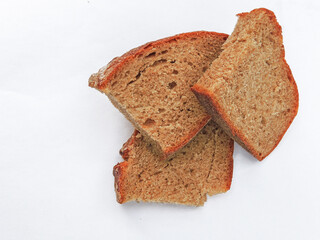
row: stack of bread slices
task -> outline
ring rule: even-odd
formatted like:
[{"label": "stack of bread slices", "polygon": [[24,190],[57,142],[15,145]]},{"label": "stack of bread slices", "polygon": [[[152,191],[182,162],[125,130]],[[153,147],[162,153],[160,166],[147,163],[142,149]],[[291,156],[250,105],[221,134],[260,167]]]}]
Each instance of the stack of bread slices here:
[{"label": "stack of bread slices", "polygon": [[230,36],[221,33],[200,31],[181,34],[145,44],[118,57],[90,77],[89,85],[106,94],[112,102],[136,128],[133,134],[120,151],[124,161],[114,166],[115,188],[118,203],[124,203],[130,201],[163,202],[199,206],[204,204],[207,196],[228,191],[231,185],[233,169],[233,139],[260,161],[264,159],[278,144],[296,115],[298,108],[298,90],[290,69],[284,58],[284,50],[281,29],[273,12],[263,8],[246,13],[238,14],[239,18],[234,30]]}]

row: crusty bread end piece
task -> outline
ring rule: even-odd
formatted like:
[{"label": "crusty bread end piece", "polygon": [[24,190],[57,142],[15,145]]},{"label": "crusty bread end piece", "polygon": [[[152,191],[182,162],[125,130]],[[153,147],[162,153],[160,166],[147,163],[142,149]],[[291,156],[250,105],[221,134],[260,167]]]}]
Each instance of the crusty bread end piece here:
[{"label": "crusty bread end piece", "polygon": [[118,203],[124,203],[130,201],[158,202],[171,203],[199,206],[204,204],[207,194],[211,195],[226,192],[230,187],[232,179],[233,165],[233,140],[226,135],[221,128],[211,120],[198,134],[194,139],[183,148],[174,157],[161,162],[159,156],[155,155],[151,149],[150,143],[136,130],[130,139],[124,145],[120,152],[125,161],[118,164],[114,167],[115,187]]},{"label": "crusty bread end piece", "polygon": [[250,12],[238,14],[239,18],[235,29],[223,46],[223,50],[218,59],[214,60],[210,68],[192,89],[202,104],[218,124],[236,141],[260,160],[264,159],[278,144],[296,115],[298,108],[298,90],[289,66],[286,62],[281,29],[273,12],[266,9],[256,9]]},{"label": "crusty bread end piece", "polygon": [[201,31],[181,34],[149,43],[132,50],[120,57],[113,60],[106,66],[100,69],[98,73],[92,75],[89,81],[89,86],[93,87],[106,94],[112,102],[154,146],[165,158],[174,153],[188,143],[209,121],[210,117],[198,101],[190,89],[209,67],[213,60],[217,58],[221,51],[221,47],[229,35],[218,33]]}]

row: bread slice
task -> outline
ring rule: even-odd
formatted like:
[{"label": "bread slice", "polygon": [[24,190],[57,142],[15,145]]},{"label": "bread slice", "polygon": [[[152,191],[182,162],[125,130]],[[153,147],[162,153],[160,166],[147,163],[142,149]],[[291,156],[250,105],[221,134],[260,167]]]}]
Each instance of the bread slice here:
[{"label": "bread slice", "polygon": [[114,167],[115,187],[118,202],[123,203],[134,200],[139,201],[173,203],[199,206],[204,204],[207,194],[211,195],[226,192],[230,187],[232,179],[233,165],[233,140],[226,135],[213,121],[210,121],[194,139],[172,158],[162,161],[151,150],[151,144],[136,130],[131,138],[124,145],[120,152],[123,157],[126,161],[119,163]]},{"label": "bread slice", "polygon": [[209,121],[210,117],[198,101],[190,89],[202,75],[212,62],[220,54],[222,45],[227,38],[227,34],[200,31],[182,34],[148,43],[130,51],[120,57],[113,60],[106,66],[100,69],[98,73],[92,75],[89,81],[89,85],[106,94],[113,103],[155,147],[166,157],[177,151],[191,140]]},{"label": "bread slice", "polygon": [[276,19],[274,13],[266,9],[256,9],[248,13],[239,14],[238,22],[233,32],[223,46],[224,50],[198,82],[192,89],[200,101],[218,124],[236,141],[254,155],[257,159],[262,160],[276,147],[296,115],[298,108],[298,94],[297,87],[290,69],[284,58],[285,54],[283,44],[281,28]]}]

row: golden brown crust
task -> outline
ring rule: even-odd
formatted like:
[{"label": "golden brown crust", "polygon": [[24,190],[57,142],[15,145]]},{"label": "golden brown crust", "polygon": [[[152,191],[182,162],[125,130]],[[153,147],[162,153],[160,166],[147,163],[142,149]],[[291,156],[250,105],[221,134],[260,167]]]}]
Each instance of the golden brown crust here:
[{"label": "golden brown crust", "polygon": [[137,134],[139,134],[139,131],[135,130],[129,139],[123,145],[119,152],[122,157],[125,161],[118,164],[114,166],[113,170],[113,174],[115,178],[114,185],[115,190],[117,199],[118,202],[122,204],[122,203],[126,202],[126,196],[124,184],[124,180],[126,175],[128,166],[128,162],[127,162],[130,156],[131,147],[132,147],[136,138]]},{"label": "golden brown crust", "polygon": [[123,159],[126,161],[128,160],[130,151],[130,147],[133,145],[136,135],[140,132],[137,130],[135,130],[133,134],[131,136],[127,141],[126,144],[125,142],[119,152]]},{"label": "golden brown crust", "polygon": [[128,162],[126,161],[116,164],[113,169],[113,174],[115,178],[114,186],[115,188],[117,200],[119,203],[123,203],[127,200],[125,200],[125,195],[124,180],[126,173],[128,165]]},{"label": "golden brown crust", "polygon": [[[228,129],[225,129],[228,134],[255,157],[260,161],[270,154],[279,143],[292,122],[298,111],[299,100],[299,96],[296,83],[293,76],[290,68],[285,59],[285,51],[282,45],[281,52],[281,57],[286,69],[289,80],[295,93],[294,114],[292,118],[288,123],[285,130],[277,140],[273,148],[267,153],[263,156],[259,154],[249,142],[239,129],[237,129],[227,116],[219,104],[219,103],[213,94],[205,88],[198,84],[195,84],[192,88],[192,90],[200,101],[205,105],[207,105],[206,109],[208,109],[208,104],[212,110],[211,115],[215,114],[223,123],[228,126]],[[255,9],[249,13],[252,13],[259,11],[263,11],[268,14],[270,19],[274,24],[277,30],[278,36],[282,39],[282,29],[277,20],[275,14],[271,11],[264,8]],[[236,14],[239,18],[246,17],[249,12]]]},{"label": "golden brown crust", "polygon": [[193,37],[214,36],[220,36],[226,38],[229,36],[226,34],[213,32],[201,31],[193,32],[179,34],[174,36],[147,43],[139,47],[133,49],[123,55],[119,57],[114,58],[108,65],[100,69],[98,73],[92,74],[89,80],[89,86],[95,88],[99,90],[106,88],[108,83],[119,69],[126,63],[130,61],[136,57],[136,56],[141,55],[149,49],[171,41],[175,41],[178,39],[184,39],[189,37]]}]

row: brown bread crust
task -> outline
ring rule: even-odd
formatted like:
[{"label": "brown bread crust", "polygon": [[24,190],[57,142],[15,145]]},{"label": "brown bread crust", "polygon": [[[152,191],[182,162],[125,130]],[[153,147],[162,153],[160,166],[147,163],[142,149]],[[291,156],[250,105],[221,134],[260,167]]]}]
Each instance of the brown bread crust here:
[{"label": "brown bread crust", "polygon": [[119,203],[123,203],[125,200],[125,189],[123,186],[123,181],[126,175],[127,168],[128,166],[128,162],[124,161],[124,162],[119,163],[113,167],[113,174],[115,178],[115,180],[114,184],[117,200]]},{"label": "brown bread crust", "polygon": [[133,134],[131,136],[127,141],[127,142],[123,144],[123,146],[120,150],[119,152],[123,159],[126,161],[128,160],[129,156],[130,149],[133,144],[135,140],[136,135],[140,132],[137,130],[135,130]]},{"label": "brown bread crust", "polygon": [[135,48],[131,50],[119,57],[115,57],[109,64],[99,70],[99,72],[95,74],[92,74],[89,80],[89,86],[95,88],[99,90],[106,88],[108,83],[119,69],[126,63],[134,59],[136,56],[141,55],[149,49],[163,44],[172,41],[179,39],[184,39],[192,37],[202,37],[215,35],[213,36],[219,36],[227,38],[228,36],[227,34],[214,32],[200,31],[192,32],[179,34],[174,36],[165,38],[155,41],[147,43],[139,47]]},{"label": "brown bread crust", "polygon": [[130,150],[133,145],[136,138],[136,135],[139,133],[136,129],[134,132],[128,140],[123,145],[119,152],[122,157],[125,161],[118,164],[114,166],[113,170],[113,174],[115,178],[114,184],[116,195],[117,201],[120,203],[124,203],[125,199],[125,189],[123,186],[123,181],[126,175],[127,171],[128,164],[127,160],[129,159],[130,151]]},{"label": "brown bread crust", "polygon": [[[285,51],[282,45],[281,52],[281,57],[286,69],[287,75],[290,82],[291,86],[294,90],[294,108],[292,109],[294,113],[292,118],[287,123],[285,127],[285,131],[283,131],[273,147],[273,148],[263,155],[259,154],[242,133],[240,129],[237,129],[235,125],[230,120],[220,105],[216,97],[206,88],[199,84],[195,84],[191,89],[208,112],[213,118],[225,131],[225,132],[256,158],[261,161],[266,157],[274,150],[281,140],[284,135],[291,124],[298,111],[299,101],[299,96],[297,86],[293,76],[290,68],[285,59]],[[264,8],[254,9],[249,13],[254,13],[258,11],[263,11],[267,14],[274,24],[277,29],[278,37],[282,38],[282,29],[277,20],[275,14],[271,11]],[[241,18],[247,16],[249,12],[236,14]]]}]

